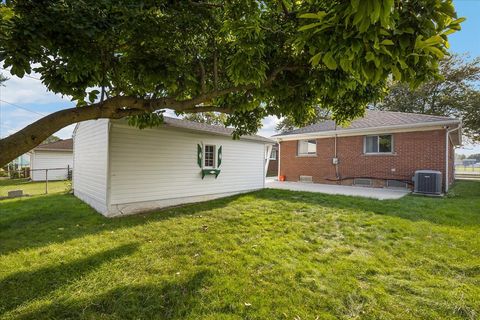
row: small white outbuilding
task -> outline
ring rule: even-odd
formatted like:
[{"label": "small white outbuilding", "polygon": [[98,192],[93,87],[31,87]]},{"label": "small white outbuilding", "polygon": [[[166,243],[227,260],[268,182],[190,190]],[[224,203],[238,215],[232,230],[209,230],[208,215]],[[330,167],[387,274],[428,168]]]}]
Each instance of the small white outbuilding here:
[{"label": "small white outbuilding", "polygon": [[88,121],[77,124],[74,133],[74,162],[73,185],[74,195],[90,205],[99,212],[108,217],[139,212],[187,203],[203,201],[264,188],[265,182],[265,162],[266,150],[270,150],[273,141],[260,136],[245,136],[238,140],[232,140],[232,129],[166,117],[160,127],[141,130],[128,125],[125,120],[110,120],[104,119]]},{"label": "small white outbuilding", "polygon": [[29,152],[30,158],[30,175],[32,181],[45,181],[47,178],[49,181],[56,180],[66,180],[69,176],[70,173],[73,168],[73,142],[71,138],[50,143],[40,145],[33,149]]}]

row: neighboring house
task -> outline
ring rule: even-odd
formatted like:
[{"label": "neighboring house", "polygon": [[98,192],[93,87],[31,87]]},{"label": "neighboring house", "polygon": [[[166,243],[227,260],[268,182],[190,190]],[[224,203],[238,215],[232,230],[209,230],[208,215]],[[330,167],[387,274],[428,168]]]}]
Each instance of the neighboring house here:
[{"label": "neighboring house", "polygon": [[442,173],[444,190],[448,190],[448,186],[454,181],[454,147],[461,144],[461,120],[452,118],[409,113],[374,111],[367,110],[365,117],[353,121],[345,128],[336,126],[334,121],[326,121],[277,135],[273,137],[279,144],[279,175],[284,176],[287,181],[311,181],[319,183],[370,186],[377,187],[410,187],[416,170],[436,170]]},{"label": "neighboring house", "polygon": [[66,180],[69,176],[69,172],[73,167],[73,139],[66,139],[50,143],[40,145],[30,151],[30,176],[33,181],[45,181],[48,177],[48,180]]},{"label": "neighboring house", "polygon": [[74,160],[73,187],[75,196],[83,200],[105,216],[113,216],[140,212],[158,208],[212,199],[264,188],[266,163],[265,152],[273,144],[272,140],[258,136],[245,136],[238,140],[232,140],[232,129],[165,117],[164,124],[156,128],[142,130],[128,125],[125,120],[95,120],[79,123],[74,130]]},{"label": "neighboring house", "polygon": [[275,144],[272,148],[271,153],[269,159],[268,169],[267,172],[267,176],[277,176],[278,174],[278,144]]}]

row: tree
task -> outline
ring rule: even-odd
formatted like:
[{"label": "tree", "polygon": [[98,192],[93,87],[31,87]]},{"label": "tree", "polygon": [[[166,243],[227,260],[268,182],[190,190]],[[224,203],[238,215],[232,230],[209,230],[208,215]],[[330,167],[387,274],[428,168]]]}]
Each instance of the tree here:
[{"label": "tree", "polygon": [[471,155],[470,155],[466,158],[469,159],[474,159],[480,162],[480,154],[473,154]]},{"label": "tree", "polygon": [[51,136],[44,140],[41,144],[46,144],[62,140],[60,138],[54,135],[51,135]]},{"label": "tree", "polygon": [[382,102],[375,106],[379,109],[384,110],[428,114],[446,116],[463,117],[463,131],[470,139],[480,141],[480,90],[478,86],[478,81],[480,81],[480,57],[470,60],[466,55],[452,55],[447,57],[440,62],[439,77],[424,83],[415,89],[411,89],[408,85],[398,82],[393,82],[390,87],[389,93]]},{"label": "tree", "polygon": [[192,121],[201,123],[205,123],[211,125],[225,125],[227,118],[226,114],[222,113],[210,112],[206,112],[202,113],[196,113],[188,114],[183,118],[190,121]]},{"label": "tree", "polygon": [[311,114],[307,117],[303,117],[300,119],[296,119],[294,115],[289,115],[284,118],[274,127],[277,132],[286,132],[295,129],[299,127],[313,124],[322,121],[331,119],[330,110],[321,108],[317,106],[310,110]]},{"label": "tree", "polygon": [[438,62],[447,52],[449,34],[459,29],[463,18],[458,19],[451,0],[353,0],[349,1],[235,0],[136,1],[132,0],[53,0],[49,1],[11,0],[0,3],[0,60],[5,68],[10,67],[11,74],[22,77],[33,70],[41,75],[42,82],[53,92],[73,97],[78,106],[50,114],[10,136],[0,140],[0,165],[31,149],[56,131],[72,123],[93,119],[130,117],[130,124],[140,127],[153,126],[162,122],[163,111],[168,108],[178,113],[219,112],[227,114],[227,124],[235,128],[234,137],[256,132],[264,116],[273,115],[280,117],[295,115],[295,120],[305,120],[316,106],[330,110],[335,121],[342,122],[363,114],[366,105],[381,98],[385,89],[386,80],[392,73],[396,79],[415,85],[436,75]]}]

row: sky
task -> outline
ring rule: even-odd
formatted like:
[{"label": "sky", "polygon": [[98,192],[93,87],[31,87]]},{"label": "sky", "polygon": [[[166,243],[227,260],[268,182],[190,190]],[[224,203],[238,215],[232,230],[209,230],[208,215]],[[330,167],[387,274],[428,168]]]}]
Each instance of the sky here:
[{"label": "sky", "polygon": [[[20,79],[0,69],[2,73],[10,78],[6,83],[4,87],[0,87],[0,137],[5,137],[15,132],[45,115],[61,109],[74,106],[74,105],[67,97],[63,97],[47,91],[46,87],[39,80],[39,75],[33,73],[28,77]],[[467,19],[462,25],[462,31],[452,34],[449,39],[451,47],[449,51],[457,53],[469,53],[472,57],[480,56],[480,39],[478,34],[480,31],[480,0],[453,0],[459,17],[466,17]],[[275,133],[275,125],[279,120],[275,117],[270,116],[263,120],[263,126],[258,134],[269,137]],[[476,153],[480,153],[480,144],[476,145],[465,145],[461,148],[457,149],[457,153],[469,154]],[[57,132],[56,135],[63,139],[71,137],[75,125],[71,125]]]}]

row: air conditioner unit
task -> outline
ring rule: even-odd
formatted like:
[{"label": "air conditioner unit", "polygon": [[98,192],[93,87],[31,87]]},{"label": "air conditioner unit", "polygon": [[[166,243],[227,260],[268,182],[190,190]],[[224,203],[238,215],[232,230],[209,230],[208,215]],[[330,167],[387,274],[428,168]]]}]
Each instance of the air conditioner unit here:
[{"label": "air conditioner unit", "polygon": [[442,174],[440,171],[428,170],[417,170],[413,179],[414,183],[414,192],[417,193],[425,194],[440,195],[442,192]]}]

